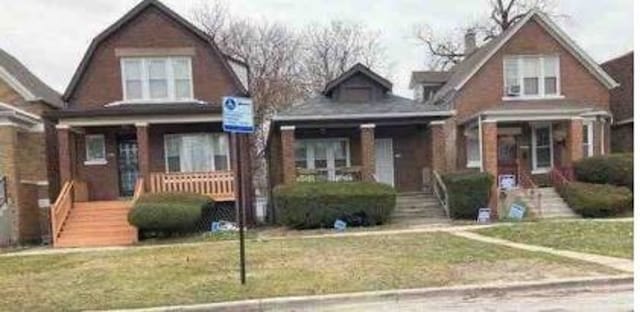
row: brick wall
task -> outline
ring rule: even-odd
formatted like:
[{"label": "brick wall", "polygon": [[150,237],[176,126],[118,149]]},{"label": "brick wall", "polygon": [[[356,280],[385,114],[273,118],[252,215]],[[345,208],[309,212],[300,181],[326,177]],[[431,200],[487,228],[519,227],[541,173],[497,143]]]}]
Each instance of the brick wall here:
[{"label": "brick wall", "polygon": [[457,113],[458,120],[464,120],[479,112],[501,104],[503,95],[503,57],[507,55],[528,54],[557,54],[560,59],[560,91],[567,101],[588,103],[608,111],[609,105],[609,92],[599,81],[550,35],[534,21],[529,21],[495,54],[487,62],[467,83],[462,89],[454,103]]},{"label": "brick wall", "polygon": [[633,123],[621,126],[613,127],[611,130],[611,136],[616,139],[611,141],[611,149],[613,153],[626,153],[633,152]]},{"label": "brick wall", "polygon": [[107,103],[123,100],[120,62],[115,52],[117,48],[195,48],[195,54],[192,58],[193,81],[194,95],[197,99],[218,103],[223,95],[238,94],[238,90],[233,83],[232,74],[225,69],[221,59],[216,56],[209,44],[169,18],[152,5],[139,15],[99,44],[76,88],[69,99],[69,108],[100,108]]},{"label": "brick wall", "polygon": [[623,119],[633,118],[633,96],[634,90],[633,79],[633,53],[629,53],[609,61],[602,64],[602,68],[616,81],[621,85],[611,91],[611,110],[614,117],[614,121],[625,120]]}]

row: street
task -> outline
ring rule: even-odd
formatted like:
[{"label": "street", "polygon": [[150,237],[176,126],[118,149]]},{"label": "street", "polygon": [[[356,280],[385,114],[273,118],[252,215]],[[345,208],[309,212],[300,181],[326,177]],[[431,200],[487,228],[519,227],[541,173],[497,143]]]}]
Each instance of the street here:
[{"label": "street", "polygon": [[301,308],[293,308],[275,309],[270,311],[321,311],[325,312],[342,311],[362,311],[375,312],[406,311],[410,312],[417,311],[543,311],[633,311],[633,285],[620,285],[609,287],[585,288],[553,289],[514,293],[497,293],[489,295],[475,296],[444,296],[394,301],[396,300],[378,300],[355,303],[323,304]]}]

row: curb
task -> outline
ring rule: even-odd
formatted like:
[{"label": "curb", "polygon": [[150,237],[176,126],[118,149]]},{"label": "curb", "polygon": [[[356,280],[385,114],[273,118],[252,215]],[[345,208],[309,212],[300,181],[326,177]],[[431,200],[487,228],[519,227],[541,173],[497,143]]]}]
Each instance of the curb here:
[{"label": "curb", "polygon": [[107,311],[136,312],[201,311],[222,311],[226,312],[247,311],[254,312],[277,309],[284,309],[289,310],[307,307],[312,304],[325,304],[342,303],[349,301],[356,303],[364,303],[369,301],[378,300],[402,301],[428,297],[457,296],[479,296],[498,292],[502,293],[571,288],[580,288],[604,286],[615,286],[628,285],[633,287],[633,275],[616,275],[612,276],[561,279],[555,279],[538,281],[494,284],[466,285],[462,286],[388,290],[323,295],[280,297],[190,305],[167,306],[148,308],[112,310]]}]

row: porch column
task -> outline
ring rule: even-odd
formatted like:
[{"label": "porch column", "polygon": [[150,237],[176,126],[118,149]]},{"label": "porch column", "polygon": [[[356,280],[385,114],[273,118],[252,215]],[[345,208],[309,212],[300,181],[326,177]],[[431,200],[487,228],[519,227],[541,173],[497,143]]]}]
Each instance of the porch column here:
[{"label": "porch column", "polygon": [[362,168],[361,177],[363,181],[374,182],[375,168],[375,124],[362,124],[360,127],[361,168]]},{"label": "porch column", "polygon": [[295,126],[280,126],[281,138],[282,158],[283,184],[291,184],[295,183],[296,179],[295,152]]},{"label": "porch column", "polygon": [[579,117],[577,118],[573,118],[568,121],[567,130],[566,142],[565,146],[567,154],[567,163],[563,164],[566,166],[570,166],[574,162],[583,158],[583,119]]},{"label": "porch column", "polygon": [[483,171],[489,173],[493,176],[494,182],[490,190],[489,208],[491,208],[493,217],[497,218],[498,214],[497,207],[498,202],[497,197],[498,162],[497,155],[498,146],[497,148],[498,133],[497,122],[494,120],[482,121],[482,157]]},{"label": "porch column", "polygon": [[441,173],[446,171],[446,135],[444,127],[445,122],[441,120],[430,122],[429,127],[430,125],[431,143],[432,169]]},{"label": "porch column", "polygon": [[65,183],[73,179],[73,169],[71,145],[71,139],[72,134],[70,130],[69,126],[60,125],[56,126],[57,131],[58,147],[58,153],[60,185],[61,189]]},{"label": "porch column", "polygon": [[138,149],[138,165],[139,175],[143,178],[144,182],[144,186],[145,190],[148,190],[150,185],[150,171],[149,148],[149,140],[148,129],[149,127],[147,123],[136,123],[136,134]]}]

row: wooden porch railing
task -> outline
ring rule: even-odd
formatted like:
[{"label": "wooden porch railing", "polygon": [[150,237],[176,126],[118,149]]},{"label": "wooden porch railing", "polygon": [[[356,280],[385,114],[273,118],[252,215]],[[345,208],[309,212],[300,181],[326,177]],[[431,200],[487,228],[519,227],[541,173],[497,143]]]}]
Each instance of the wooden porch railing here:
[{"label": "wooden porch railing", "polygon": [[215,171],[213,172],[187,173],[151,173],[149,189],[151,193],[178,192],[184,192],[197,193],[209,196],[217,201],[231,201],[235,200],[235,190],[234,175],[232,171]]},{"label": "wooden porch railing", "polygon": [[560,168],[554,167],[551,171],[550,173],[550,177],[551,183],[556,190],[560,187],[561,187],[570,182],[572,180],[566,176],[565,173],[568,170],[564,170],[564,171]]},{"label": "wooden porch railing", "polygon": [[74,187],[77,182],[72,180],[65,183],[58,197],[53,205],[51,206],[50,215],[52,230],[52,236],[53,244],[55,245],[65,222],[68,217],[71,210],[73,206],[74,196]]},{"label": "wooden porch railing", "polygon": [[333,172],[330,172],[329,169],[297,169],[297,175],[296,182],[315,182],[330,181],[334,182],[349,181],[358,181],[362,180],[362,172],[361,167],[357,166],[353,166],[351,167],[345,167],[335,168]]},{"label": "wooden porch railing", "polygon": [[138,178],[135,185],[133,197],[131,202],[132,204],[133,205],[144,192],[144,179],[142,178]]},{"label": "wooden porch railing", "polygon": [[432,171],[434,185],[433,189],[437,199],[444,210],[447,217],[450,218],[449,203],[448,192],[446,186],[439,173],[435,170]]}]

